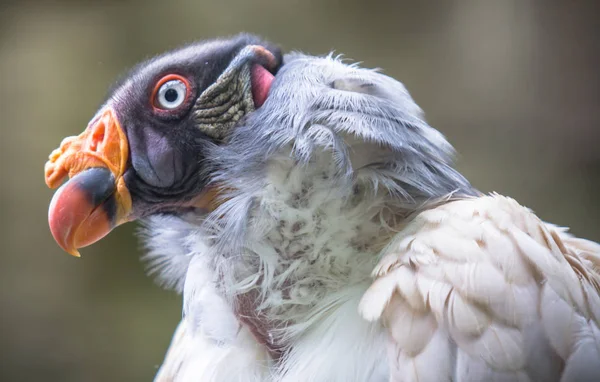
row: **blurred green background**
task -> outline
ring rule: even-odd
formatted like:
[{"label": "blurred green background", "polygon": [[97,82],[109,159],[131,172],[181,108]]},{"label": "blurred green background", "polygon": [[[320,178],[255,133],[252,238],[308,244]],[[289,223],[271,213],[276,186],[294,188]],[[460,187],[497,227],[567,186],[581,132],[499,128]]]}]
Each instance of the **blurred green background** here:
[{"label": "blurred green background", "polygon": [[544,219],[571,227],[576,234],[600,241],[599,223],[600,157],[600,36],[595,2],[462,1],[452,2],[384,1],[220,1],[182,0],[160,1],[39,1],[0,2],[0,153],[1,157],[0,200],[0,381],[149,381],[160,363],[181,313],[180,297],[155,286],[139,260],[141,250],[134,236],[135,223],[121,227],[100,243],[83,250],[79,260],[62,253],[52,239],[47,224],[47,208],[53,192],[44,186],[43,166],[48,154],[65,136],[80,134],[96,110],[113,80],[135,62],[185,42],[244,31],[258,33],[288,49],[323,54],[334,50],[403,81],[426,112],[430,123],[444,133],[459,151],[458,166],[479,189],[511,195],[537,212]]}]

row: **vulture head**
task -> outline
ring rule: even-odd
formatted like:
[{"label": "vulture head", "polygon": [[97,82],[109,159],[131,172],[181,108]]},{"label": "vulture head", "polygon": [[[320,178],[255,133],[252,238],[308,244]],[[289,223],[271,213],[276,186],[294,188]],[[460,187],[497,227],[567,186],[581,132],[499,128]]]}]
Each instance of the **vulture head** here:
[{"label": "vulture head", "polygon": [[107,234],[117,225],[153,214],[184,210],[188,208],[210,209],[216,192],[207,185],[210,175],[208,152],[211,146],[219,145],[232,128],[264,103],[274,77],[282,62],[280,49],[252,35],[240,35],[235,37],[196,43],[151,59],[136,66],[112,91],[82,134],[64,139],[59,148],[52,152],[45,166],[45,177],[48,187],[57,188],[66,177],[71,178],[54,194],[49,211],[49,224],[53,235],[59,246],[72,255],[79,256],[77,249],[95,242]]}]

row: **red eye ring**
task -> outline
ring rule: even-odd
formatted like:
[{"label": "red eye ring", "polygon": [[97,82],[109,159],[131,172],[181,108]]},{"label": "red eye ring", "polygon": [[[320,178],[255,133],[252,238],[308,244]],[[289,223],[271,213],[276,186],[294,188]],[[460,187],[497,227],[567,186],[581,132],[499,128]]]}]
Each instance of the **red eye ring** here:
[{"label": "red eye ring", "polygon": [[[189,81],[184,77],[180,75],[176,74],[168,74],[159,79],[153,89],[150,98],[151,104],[155,111],[162,112],[170,112],[175,111],[180,109],[187,104],[191,94],[192,89]],[[168,107],[159,103],[160,102],[158,98],[161,94],[160,93],[162,86],[172,81],[179,82],[185,86],[185,93],[182,100],[174,107]]]}]

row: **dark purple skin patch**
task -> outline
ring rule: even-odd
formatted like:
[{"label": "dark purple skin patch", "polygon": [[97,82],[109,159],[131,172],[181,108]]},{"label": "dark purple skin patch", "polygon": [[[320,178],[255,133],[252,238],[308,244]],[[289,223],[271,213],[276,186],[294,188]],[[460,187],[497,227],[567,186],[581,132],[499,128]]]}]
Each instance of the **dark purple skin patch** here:
[{"label": "dark purple skin patch", "polygon": [[173,146],[166,137],[157,132],[152,128],[147,128],[139,130],[138,134],[130,134],[129,138],[130,152],[132,165],[140,178],[149,185],[161,188],[172,186],[181,175],[181,162],[182,158],[176,158],[177,154]]}]

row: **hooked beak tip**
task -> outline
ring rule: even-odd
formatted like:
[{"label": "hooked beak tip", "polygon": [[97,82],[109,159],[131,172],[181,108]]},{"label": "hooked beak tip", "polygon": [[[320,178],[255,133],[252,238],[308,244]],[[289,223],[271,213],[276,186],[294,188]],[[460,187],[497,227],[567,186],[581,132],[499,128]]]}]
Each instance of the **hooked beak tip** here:
[{"label": "hooked beak tip", "polygon": [[59,189],[54,196],[50,205],[48,219],[51,232],[58,245],[68,253],[76,257],[81,257],[77,249],[92,244],[110,232],[115,225],[117,211],[115,207],[114,193],[116,189],[115,180],[111,172],[105,168],[91,168],[76,175]]},{"label": "hooked beak tip", "polygon": [[74,248],[73,249],[69,251],[65,251],[69,254],[77,258],[80,258],[81,256],[78,250]]}]

